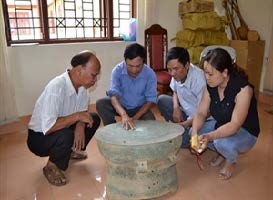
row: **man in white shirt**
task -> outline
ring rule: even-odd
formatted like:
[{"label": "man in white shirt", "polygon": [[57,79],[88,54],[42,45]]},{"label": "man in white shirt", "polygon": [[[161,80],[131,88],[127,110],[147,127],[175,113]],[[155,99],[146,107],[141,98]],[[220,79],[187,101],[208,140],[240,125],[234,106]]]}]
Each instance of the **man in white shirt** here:
[{"label": "man in white shirt", "polygon": [[100,117],[95,113],[88,113],[89,98],[87,89],[94,85],[97,80],[97,76],[100,72],[100,63],[96,56],[89,51],[83,51],[74,56],[71,61],[72,69],[67,70],[66,72],[56,77],[48,83],[41,95],[37,100],[29,125],[29,131],[27,143],[30,150],[35,154],[42,157],[49,156],[48,162],[43,169],[44,175],[51,184],[58,186],[64,185],[68,182],[63,171],[67,169],[70,158],[79,159],[84,159],[88,157],[84,151],[87,145],[96,131],[100,124]]},{"label": "man in white shirt", "polygon": [[196,111],[201,99],[204,87],[206,86],[204,71],[190,63],[190,59],[188,51],[184,48],[180,47],[173,47],[167,52],[166,62],[168,70],[172,77],[171,81],[170,86],[173,92],[173,96],[164,95],[160,95],[158,99],[158,107],[161,113],[166,121],[172,121],[178,123],[186,129],[183,135],[182,147],[185,148],[189,147],[189,130],[192,124],[193,117]]}]

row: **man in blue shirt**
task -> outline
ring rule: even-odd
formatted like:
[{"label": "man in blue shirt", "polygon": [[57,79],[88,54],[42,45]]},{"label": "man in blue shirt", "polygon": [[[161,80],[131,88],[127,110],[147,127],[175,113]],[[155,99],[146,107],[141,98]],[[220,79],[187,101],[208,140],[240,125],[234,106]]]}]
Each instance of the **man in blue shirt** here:
[{"label": "man in blue shirt", "polygon": [[193,118],[201,99],[204,87],[206,86],[204,71],[190,63],[190,59],[188,51],[184,48],[180,47],[173,47],[168,51],[166,61],[168,70],[172,78],[170,85],[170,87],[173,91],[173,96],[164,95],[160,95],[158,99],[158,107],[161,113],[164,117],[166,121],[172,121],[178,123],[186,129],[183,135],[182,147],[189,147],[189,130],[192,124]]},{"label": "man in blue shirt", "polygon": [[134,121],[139,119],[144,120],[154,120],[155,118],[153,114],[150,110],[153,104],[156,103],[157,97],[157,89],[156,91],[157,83],[156,76],[153,70],[144,63],[146,56],[146,52],[144,47],[136,43],[134,43],[127,46],[124,53],[124,61],[116,65],[112,71],[111,78],[111,87],[106,93],[108,97],[100,99],[96,102],[96,107],[99,114],[103,121],[104,125],[106,125],[117,122],[114,117],[118,115],[121,116],[122,124],[125,129],[135,129]]}]

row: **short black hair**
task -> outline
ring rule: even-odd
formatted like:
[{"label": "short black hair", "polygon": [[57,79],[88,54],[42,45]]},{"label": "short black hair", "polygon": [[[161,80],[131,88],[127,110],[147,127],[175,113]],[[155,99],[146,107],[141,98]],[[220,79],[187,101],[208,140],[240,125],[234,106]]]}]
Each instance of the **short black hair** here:
[{"label": "short black hair", "polygon": [[166,66],[169,61],[174,59],[178,59],[179,62],[185,66],[187,63],[188,61],[190,64],[190,57],[188,52],[187,49],[186,49],[182,47],[174,47],[170,49],[169,50],[166,57]]},{"label": "short black hair", "polygon": [[87,51],[83,51],[75,55],[71,60],[71,62],[70,62],[72,67],[77,67],[79,65],[84,65],[89,61],[91,57],[95,56],[91,51],[85,50]]},{"label": "short black hair", "polygon": [[146,59],[146,52],[145,48],[141,45],[137,43],[133,43],[133,44],[128,45],[125,50],[124,53],[124,57],[125,61],[126,59],[130,59],[130,60],[135,58],[137,57],[141,57],[145,63]]}]

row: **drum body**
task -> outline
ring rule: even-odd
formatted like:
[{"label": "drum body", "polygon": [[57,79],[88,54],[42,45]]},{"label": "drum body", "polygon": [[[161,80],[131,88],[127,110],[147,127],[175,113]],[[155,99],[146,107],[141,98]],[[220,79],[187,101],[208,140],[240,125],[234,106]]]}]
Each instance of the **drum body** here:
[{"label": "drum body", "polygon": [[124,130],[121,124],[119,123],[109,125],[98,130],[95,136],[100,151],[107,161],[107,171],[106,194],[109,199],[114,200],[146,199],[161,196],[169,192],[174,192],[178,189],[176,167],[176,156],[180,148],[182,141],[182,136],[184,129],[179,125],[172,123],[160,121],[150,120],[148,121],[136,121],[136,130]]}]

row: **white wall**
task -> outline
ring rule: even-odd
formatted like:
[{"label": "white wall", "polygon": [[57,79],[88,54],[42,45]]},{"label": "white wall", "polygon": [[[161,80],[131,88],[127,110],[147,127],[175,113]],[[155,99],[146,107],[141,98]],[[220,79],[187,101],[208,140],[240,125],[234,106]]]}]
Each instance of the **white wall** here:
[{"label": "white wall", "polygon": [[88,43],[47,45],[9,47],[9,54],[12,63],[14,74],[14,79],[16,102],[19,116],[31,114],[36,100],[49,80],[65,71],[66,68],[70,67],[70,59],[77,53],[86,49],[95,51],[102,64],[101,74],[97,84],[94,88],[91,88],[90,95],[90,102],[93,103],[99,98],[105,96],[105,90],[109,87],[111,70],[112,70],[113,66],[122,60],[125,47],[128,43],[124,42],[114,42],[108,43]]},{"label": "white wall", "polygon": [[178,11],[178,5],[181,0],[168,0],[170,1],[164,0],[138,0],[138,25],[139,25],[138,29],[138,33],[139,33],[137,41],[140,43],[144,44],[144,30],[150,26],[155,23],[159,24],[168,31],[168,47],[170,48],[176,45],[175,40],[174,42],[170,42],[170,40],[176,37],[176,33],[177,31],[182,29],[182,22],[179,16]]},{"label": "white wall", "polygon": [[[74,54],[82,50],[87,49],[95,51],[102,64],[101,76],[96,87],[90,91],[91,101],[92,104],[99,98],[105,96],[105,90],[109,87],[111,71],[114,65],[123,59],[123,53],[125,46],[129,43],[123,42],[108,42],[104,43],[90,43],[68,44],[44,45],[31,46],[9,47],[9,55],[11,64],[14,74],[14,78],[16,101],[18,112],[20,116],[31,114],[36,100],[49,80],[61,73],[69,66],[69,61]],[[181,0],[138,0],[138,32],[137,41],[143,44],[144,34],[144,30],[152,23],[158,23],[168,30],[169,42],[169,47],[175,46],[175,43],[170,43],[170,39],[175,37],[177,31],[182,28],[181,20],[178,14],[178,4]],[[265,57],[268,57],[268,52],[272,26],[272,0],[263,0],[262,2],[257,0],[239,0],[239,5],[243,16],[251,29],[257,30],[260,34],[262,39],[266,40],[266,46]],[[267,64],[265,61],[263,71]]]},{"label": "white wall", "polygon": [[178,31],[182,29],[182,21],[180,17],[178,11],[178,7],[180,1],[181,3],[181,0],[157,0],[158,4],[158,18],[157,23],[158,23],[163,27],[167,29],[168,33],[168,38],[169,42],[168,43],[168,47],[170,48],[176,45],[176,41],[170,42],[170,40],[176,37],[177,30]]}]

